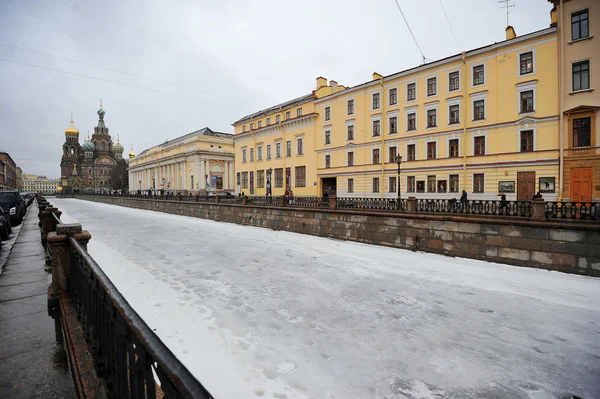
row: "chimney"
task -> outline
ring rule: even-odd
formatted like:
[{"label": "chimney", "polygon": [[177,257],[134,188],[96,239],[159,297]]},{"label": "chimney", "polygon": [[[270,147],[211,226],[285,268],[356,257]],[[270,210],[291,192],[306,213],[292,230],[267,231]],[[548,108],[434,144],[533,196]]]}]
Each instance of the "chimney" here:
[{"label": "chimney", "polygon": [[316,80],[316,88],[317,90],[321,87],[327,86],[327,79],[323,77],[317,77]]},{"label": "chimney", "polygon": [[331,87],[334,92],[335,92],[337,88],[337,84],[338,85],[336,81],[332,80],[330,80],[330,83],[329,81]]},{"label": "chimney", "polygon": [[551,22],[550,26],[552,27],[556,27],[557,25],[558,19],[557,8],[555,5],[550,12]]},{"label": "chimney", "polygon": [[372,76],[373,80],[378,80],[383,78],[383,76],[376,72],[374,72]]},{"label": "chimney", "polygon": [[505,28],[506,36],[506,40],[510,40],[516,38],[516,33],[513,27],[511,26],[507,26],[506,30]]}]

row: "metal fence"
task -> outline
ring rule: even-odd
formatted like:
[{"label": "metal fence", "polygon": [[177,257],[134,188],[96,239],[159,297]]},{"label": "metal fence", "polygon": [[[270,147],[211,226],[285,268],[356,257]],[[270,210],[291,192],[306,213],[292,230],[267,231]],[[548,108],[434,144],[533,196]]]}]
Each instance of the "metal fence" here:
[{"label": "metal fence", "polygon": [[482,215],[497,215],[506,216],[527,217],[531,216],[531,201],[507,201],[503,202],[498,200],[472,200],[464,201],[437,199],[416,199],[417,208],[417,212],[452,213]]},{"label": "metal fence", "polygon": [[593,220],[600,220],[600,203],[578,202],[546,202],[546,217],[549,219],[570,219]]},{"label": "metal fence", "polygon": [[286,199],[287,201],[286,205],[294,207],[308,207],[329,208],[329,199],[326,197],[301,197],[303,196],[298,197],[294,196],[295,197],[290,197]]},{"label": "metal fence", "polygon": [[406,200],[391,199],[371,198],[342,198],[338,197],[336,200],[336,207],[343,209],[362,209],[385,210],[406,210]]}]

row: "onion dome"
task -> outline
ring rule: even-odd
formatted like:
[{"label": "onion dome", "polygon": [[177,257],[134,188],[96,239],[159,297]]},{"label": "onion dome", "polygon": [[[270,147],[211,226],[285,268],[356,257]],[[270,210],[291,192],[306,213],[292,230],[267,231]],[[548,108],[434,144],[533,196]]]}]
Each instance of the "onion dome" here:
[{"label": "onion dome", "polygon": [[133,149],[133,146],[131,146],[131,149],[129,153],[129,158],[132,159],[135,157],[135,153]]},{"label": "onion dome", "polygon": [[95,146],[93,142],[90,140],[89,133],[87,137],[87,138],[84,142],[82,146],[82,147],[86,152],[91,151],[92,153],[95,149]]},{"label": "onion dome", "polygon": [[118,140],[116,144],[112,146],[113,152],[113,153],[117,153],[122,154],[124,150],[124,147],[120,144],[120,140],[118,137]]},{"label": "onion dome", "polygon": [[102,100],[100,103],[100,108],[97,112],[98,116],[99,114],[99,119],[102,120],[103,120],[105,113],[105,112],[102,107]]},{"label": "onion dome", "polygon": [[78,135],[79,133],[79,131],[75,126],[72,115],[71,116],[71,120],[69,125],[65,130],[65,134],[70,135]]}]

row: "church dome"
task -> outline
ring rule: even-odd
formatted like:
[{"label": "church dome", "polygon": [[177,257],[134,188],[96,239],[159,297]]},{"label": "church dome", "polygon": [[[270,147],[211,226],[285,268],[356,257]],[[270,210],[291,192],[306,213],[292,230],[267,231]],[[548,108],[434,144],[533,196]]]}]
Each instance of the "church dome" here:
[{"label": "church dome", "polygon": [[133,146],[132,146],[130,151],[129,154],[129,158],[133,159],[135,157],[135,153],[133,149]]},{"label": "church dome", "polygon": [[72,118],[71,119],[69,126],[65,129],[65,134],[72,135],[77,135],[79,134],[79,130],[76,128]]},{"label": "church dome", "polygon": [[117,142],[112,148],[114,153],[118,153],[122,154],[124,150],[124,147],[120,144],[120,140],[119,138]]},{"label": "church dome", "polygon": [[90,139],[89,134],[87,138],[85,141],[82,146],[82,147],[84,150],[85,151],[89,151],[93,152],[95,150],[95,146],[91,140]]}]

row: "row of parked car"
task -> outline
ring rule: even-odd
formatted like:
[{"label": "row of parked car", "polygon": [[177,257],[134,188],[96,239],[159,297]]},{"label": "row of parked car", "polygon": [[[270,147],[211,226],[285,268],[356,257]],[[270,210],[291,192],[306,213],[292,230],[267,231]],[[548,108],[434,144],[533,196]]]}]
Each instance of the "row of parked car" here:
[{"label": "row of parked car", "polygon": [[35,195],[30,193],[21,193],[17,191],[9,190],[0,191],[0,249],[1,247],[1,242],[8,239],[12,231],[12,227],[20,224],[25,216],[27,208],[29,207],[35,198]]}]

